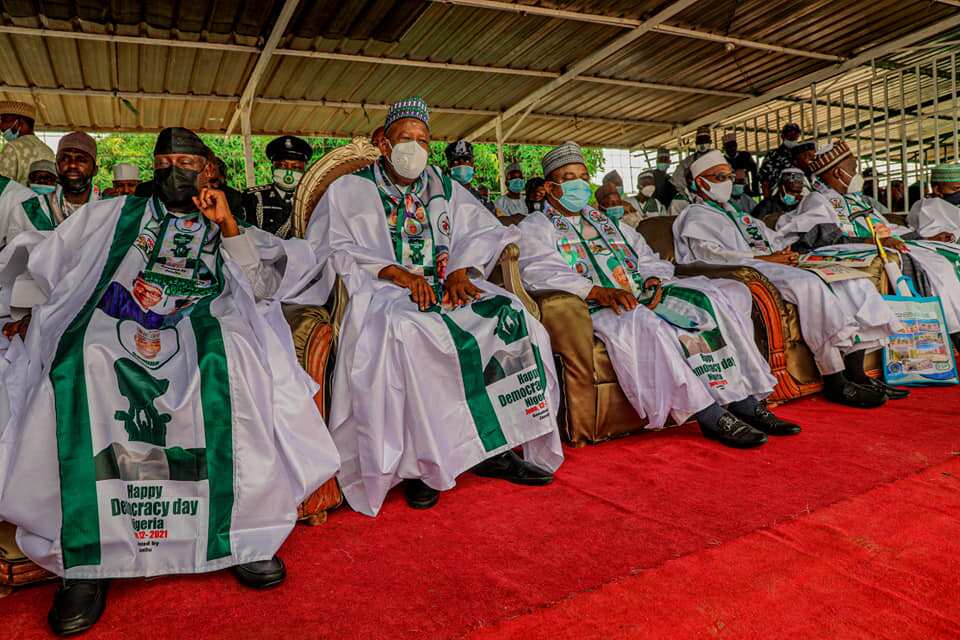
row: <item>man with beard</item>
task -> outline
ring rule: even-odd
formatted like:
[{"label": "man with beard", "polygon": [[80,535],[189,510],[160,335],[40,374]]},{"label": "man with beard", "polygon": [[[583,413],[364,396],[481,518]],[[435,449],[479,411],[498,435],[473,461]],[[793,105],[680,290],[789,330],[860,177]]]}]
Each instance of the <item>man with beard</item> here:
[{"label": "man with beard", "polygon": [[220,191],[206,187],[214,171],[207,148],[192,131],[176,127],[161,131],[154,150],[154,190],[150,197],[126,196],[95,202],[36,242],[35,234],[22,234],[0,256],[0,287],[8,286],[24,247],[31,252],[27,269],[43,299],[28,306],[11,296],[11,307],[32,306],[32,312],[3,335],[24,335],[26,366],[14,381],[25,389],[0,441],[0,518],[18,526],[17,540],[22,551],[37,564],[63,577],[47,619],[53,631],[64,636],[93,627],[105,608],[109,579],[206,572],[232,567],[241,584],[254,588],[274,587],[285,579],[285,566],[275,554],[295,524],[298,504],[336,471],[339,459],[312,397],[317,387],[298,365],[279,301],[322,302],[330,292],[322,283],[312,287],[316,297],[303,295],[320,271],[306,243],[299,240],[282,241],[255,228],[241,229]]},{"label": "man with beard", "polygon": [[99,200],[99,191],[93,184],[92,180],[97,171],[97,150],[96,141],[86,133],[77,131],[64,136],[59,142],[56,159],[59,184],[55,192],[46,196],[47,201],[54,225],[58,225],[85,204]]}]

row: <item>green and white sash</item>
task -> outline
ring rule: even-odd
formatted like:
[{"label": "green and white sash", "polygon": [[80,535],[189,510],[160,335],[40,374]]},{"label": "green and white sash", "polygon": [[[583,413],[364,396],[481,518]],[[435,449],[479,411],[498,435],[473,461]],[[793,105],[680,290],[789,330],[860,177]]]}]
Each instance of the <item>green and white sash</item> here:
[{"label": "green and white sash", "polygon": [[749,214],[739,211],[732,203],[728,203],[730,208],[723,207],[707,199],[702,199],[706,205],[722,213],[732,221],[755,255],[768,255],[773,253],[773,248],[767,240],[762,228],[761,222]]},{"label": "green and white sash", "polygon": [[[161,570],[203,571],[230,563],[232,514],[234,502],[233,418],[228,363],[220,323],[210,307],[224,292],[219,234],[197,220],[186,226],[183,218],[156,208],[146,215],[147,199],[130,196],[125,200],[97,287],[61,337],[49,375],[54,389],[62,516],[61,544],[64,569],[97,567],[109,575],[150,575]],[[194,223],[203,226],[202,240],[194,230]]]},{"label": "green and white sash", "polygon": [[842,194],[838,197],[826,197],[833,210],[838,226],[846,237],[864,238],[868,243],[873,238],[864,217],[858,217],[866,214],[871,220],[875,228],[882,227],[887,227],[887,222],[876,212],[871,204],[858,195]]}]

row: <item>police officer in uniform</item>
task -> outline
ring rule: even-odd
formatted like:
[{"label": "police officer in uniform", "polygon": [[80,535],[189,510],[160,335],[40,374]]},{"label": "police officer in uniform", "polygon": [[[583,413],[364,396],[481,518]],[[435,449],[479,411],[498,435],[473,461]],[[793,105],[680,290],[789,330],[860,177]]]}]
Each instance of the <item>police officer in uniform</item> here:
[{"label": "police officer in uniform", "polygon": [[447,171],[449,175],[463,186],[493,214],[494,206],[488,197],[482,196],[478,189],[474,187],[472,183],[475,175],[474,154],[473,145],[465,140],[458,140],[449,144],[444,151],[447,163]]},{"label": "police officer in uniform", "polygon": [[292,216],[295,192],[305,172],[305,168],[312,155],[312,147],[303,139],[293,136],[282,136],[271,141],[266,148],[266,156],[273,164],[273,181],[269,184],[252,187],[245,192],[243,198],[242,216],[246,222],[284,239],[289,238],[292,231]]}]

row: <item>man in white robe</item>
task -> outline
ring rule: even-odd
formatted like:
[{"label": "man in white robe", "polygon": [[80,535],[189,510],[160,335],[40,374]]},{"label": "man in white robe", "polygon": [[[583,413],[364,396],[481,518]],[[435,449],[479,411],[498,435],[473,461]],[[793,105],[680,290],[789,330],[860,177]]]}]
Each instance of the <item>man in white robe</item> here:
[{"label": "man in white robe", "polygon": [[956,242],[960,237],[960,163],[938,165],[931,172],[931,195],[914,203],[907,217],[907,223],[920,237],[928,240],[944,242]]},{"label": "man in white robe", "polygon": [[862,177],[857,172],[857,159],[847,143],[838,140],[821,148],[811,167],[816,178],[813,192],[806,196],[796,211],[783,216],[778,220],[777,229],[786,235],[796,249],[804,252],[827,247],[854,245],[858,248],[871,248],[873,239],[866,219],[870,220],[885,246],[900,253],[905,273],[921,276],[933,294],[940,297],[948,330],[955,343],[960,343],[960,248],[953,244],[924,240],[910,228],[890,223],[862,194]]},{"label": "man in white robe", "polygon": [[[17,542],[26,555],[41,566],[64,577],[47,620],[56,634],[72,634],[91,628],[105,608],[108,579],[209,571],[232,567],[241,583],[258,589],[276,585],[285,579],[285,567],[275,554],[295,523],[299,503],[337,470],[338,456],[313,399],[316,386],[298,365],[279,302],[312,285],[319,269],[305,241],[285,243],[251,228],[242,234],[221,192],[203,187],[213,171],[205,145],[188,129],[167,129],[160,133],[155,150],[155,195],[151,199],[127,196],[91,204],[36,242],[37,233],[19,235],[0,255],[0,286],[26,268],[44,300],[16,324],[4,326],[4,336],[24,335],[27,362],[13,415],[0,437],[0,518],[18,525]],[[6,305],[25,306],[13,296]]]},{"label": "man in white robe", "polygon": [[[371,516],[378,514],[388,490],[404,480],[407,503],[414,508],[432,508],[442,491],[452,488],[458,475],[475,466],[477,473],[528,485],[547,484],[563,459],[556,419],[558,389],[547,332],[514,297],[485,280],[507,244],[519,240],[518,229],[501,225],[465,188],[427,163],[430,136],[428,110],[420,98],[411,98],[394,103],[387,116],[380,160],[371,166],[333,181],[313,213],[306,235],[321,263],[332,264],[351,295],[340,332],[329,425],[343,463],[337,479],[351,508]],[[523,444],[525,460],[512,452]]]},{"label": "man in white robe", "polygon": [[692,164],[690,179],[695,188],[695,199],[674,223],[674,238],[677,263],[741,264],[756,268],[774,284],[786,300],[797,306],[804,340],[813,353],[824,381],[824,394],[827,399],[852,406],[865,408],[880,406],[893,391],[866,375],[863,368],[864,351],[881,348],[886,338],[900,326],[868,278],[831,283],[830,287],[815,274],[797,267],[798,257],[790,248],[788,240],[749,215],[736,210],[729,202],[732,191],[732,170],[720,153],[711,151],[698,157]]},{"label": "man in white robe", "polygon": [[49,230],[53,228],[50,217],[39,197],[33,190],[5,176],[0,176],[0,250],[22,232],[30,230]]},{"label": "man in white robe", "polygon": [[524,194],[526,183],[522,169],[518,163],[511,163],[505,170],[506,177],[507,193],[499,197],[494,204],[496,215],[505,218],[511,218],[515,221],[520,220],[519,216],[525,216],[528,212]]},{"label": "man in white robe", "polygon": [[705,436],[736,448],[762,445],[769,435],[792,435],[800,432],[799,426],[780,420],[759,401],[771,393],[776,382],[753,340],[750,290],[733,280],[711,280],[703,277],[675,279],[673,266],[656,255],[633,228],[589,206],[589,174],[579,146],[569,141],[545,155],[542,161],[547,191],[547,207],[521,223],[521,276],[530,292],[567,291],[585,300],[590,307],[595,333],[608,349],[620,386],[638,414],[649,419],[648,428],[661,428],[670,416],[680,425],[693,414]]}]

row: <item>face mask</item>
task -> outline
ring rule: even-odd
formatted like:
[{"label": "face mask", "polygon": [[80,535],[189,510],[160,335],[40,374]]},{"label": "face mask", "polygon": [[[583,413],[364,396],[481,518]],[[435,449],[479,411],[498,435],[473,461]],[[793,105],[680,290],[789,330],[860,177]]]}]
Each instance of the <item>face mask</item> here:
[{"label": "face mask", "polygon": [[71,194],[83,194],[89,187],[93,176],[87,177],[71,178],[61,175],[58,179],[65,192]]},{"label": "face mask", "polygon": [[537,201],[532,203],[532,209],[535,211],[542,211],[543,207],[543,205],[542,201]]},{"label": "face mask", "polygon": [[959,191],[943,196],[943,200],[955,206],[960,206],[960,191]]},{"label": "face mask", "polygon": [[656,164],[656,168],[661,171],[665,171],[670,167],[670,163],[668,162],[657,162]]},{"label": "face mask", "polygon": [[786,148],[791,149],[797,146],[799,143],[798,141],[784,140],[783,143]]},{"label": "face mask", "polygon": [[526,185],[526,180],[522,178],[508,180],[507,184],[509,191],[515,193],[519,193],[523,190]]},{"label": "face mask", "polygon": [[450,171],[451,176],[458,182],[463,185],[469,184],[474,176],[475,172],[475,168],[468,165],[458,165],[451,168]]},{"label": "face mask", "polygon": [[291,169],[276,168],[273,172],[273,181],[276,187],[285,191],[293,191],[299,184],[305,172]]},{"label": "face mask", "polygon": [[732,157],[736,155],[738,151],[738,147],[735,145],[727,145],[729,146],[725,146],[725,150],[726,154],[727,155]]},{"label": "face mask", "polygon": [[171,166],[155,170],[154,179],[158,198],[169,208],[175,210],[191,210],[194,206],[192,198],[199,195],[197,184],[199,172]]},{"label": "face mask", "polygon": [[623,217],[624,213],[624,206],[615,206],[613,207],[609,207],[605,209],[606,215],[615,220],[619,220]]},{"label": "face mask", "polygon": [[581,178],[560,183],[555,183],[560,185],[563,192],[559,200],[564,209],[571,212],[578,212],[584,208],[589,201],[592,193],[589,183]]},{"label": "face mask", "polygon": [[864,179],[862,175],[858,173],[851,177],[850,181],[847,186],[846,193],[849,194],[853,194],[862,192],[864,184]]},{"label": "face mask", "polygon": [[711,144],[709,143],[699,143],[695,146],[697,151],[702,153],[707,151],[711,148]]},{"label": "face mask", "polygon": [[745,189],[745,184],[734,183],[732,190],[732,194],[735,196],[739,196],[743,194]]},{"label": "face mask", "polygon": [[720,183],[714,183],[707,181],[709,185],[709,190],[706,194],[714,201],[722,204],[729,202],[733,189],[733,183],[728,180]]},{"label": "face mask", "polygon": [[798,198],[792,194],[786,193],[788,194],[783,194],[782,199],[783,203],[788,206],[793,206],[797,204]]},{"label": "face mask", "polygon": [[29,186],[33,191],[39,195],[47,195],[54,192],[56,188],[54,185],[30,184]]},{"label": "face mask", "polygon": [[656,188],[654,185],[647,185],[640,188],[640,193],[645,197],[649,198],[653,196],[655,192]]},{"label": "face mask", "polygon": [[392,145],[392,150],[390,156],[390,163],[398,174],[402,177],[409,180],[414,180],[422,174],[427,165],[428,159],[428,153],[420,144],[415,141],[408,141]]},{"label": "face mask", "polygon": [[3,138],[8,142],[11,142],[19,137],[19,131],[15,131],[12,127],[3,131],[2,134]]}]

